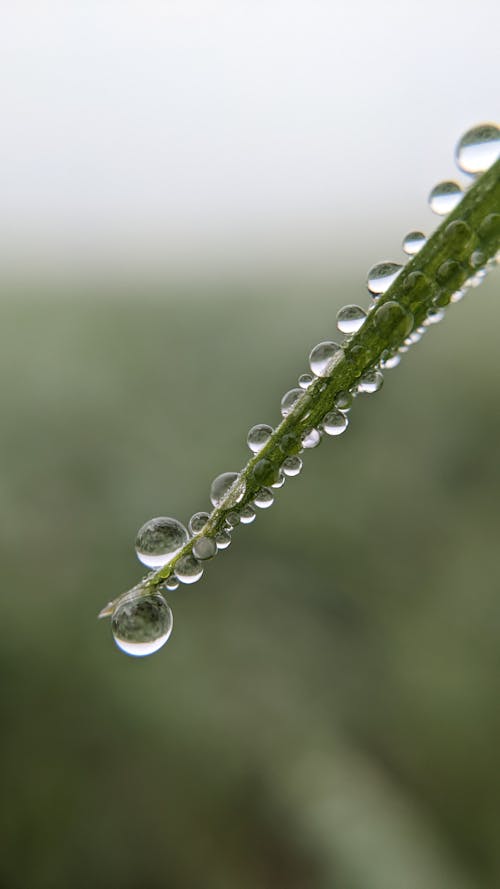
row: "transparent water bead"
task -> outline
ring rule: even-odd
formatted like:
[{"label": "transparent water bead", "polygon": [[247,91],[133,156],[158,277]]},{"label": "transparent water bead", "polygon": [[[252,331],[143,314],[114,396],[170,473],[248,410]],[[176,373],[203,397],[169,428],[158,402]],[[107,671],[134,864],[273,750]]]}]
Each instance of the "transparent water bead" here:
[{"label": "transparent water bead", "polygon": [[345,334],[351,334],[357,332],[363,324],[367,316],[367,312],[358,305],[350,304],[341,308],[337,315],[337,327],[339,331]]},{"label": "transparent water bead", "polygon": [[273,432],[272,427],[266,424],[257,424],[250,429],[247,436],[247,443],[250,450],[254,453],[258,453],[268,442]]},{"label": "transparent water bead", "polygon": [[455,181],[443,181],[435,186],[432,190],[429,196],[429,204],[432,211],[438,215],[446,215],[455,209],[462,197],[463,193],[461,188]]},{"label": "transparent water bead", "polygon": [[300,388],[294,388],[285,393],[281,400],[281,413],[283,417],[287,417],[292,412],[298,401],[302,397],[304,393]]},{"label": "transparent water bead", "polygon": [[189,530],[191,534],[195,535],[202,531],[207,522],[209,518],[209,514],[205,512],[196,512],[190,519],[188,525]]},{"label": "transparent water bead", "polygon": [[245,482],[236,472],[225,472],[216,477],[212,483],[210,491],[210,499],[214,507],[218,506],[224,501],[228,508],[235,505],[243,499],[246,487]]},{"label": "transparent water bead", "polygon": [[249,504],[240,510],[240,519],[242,524],[250,524],[255,520],[256,516],[255,510]]},{"label": "transparent water bead", "polygon": [[192,552],[195,558],[201,561],[211,559],[217,554],[217,545],[214,539],[204,536],[202,536],[193,542]]},{"label": "transparent water bead", "polygon": [[311,449],[316,447],[320,444],[321,440],[321,434],[318,429],[312,428],[305,433],[301,439],[303,447],[306,449]]},{"label": "transparent water bead", "polygon": [[375,265],[369,270],[367,278],[367,288],[372,296],[377,297],[381,294],[385,293],[396,279],[403,268],[401,264],[389,261],[385,261]]},{"label": "transparent water bead", "polygon": [[269,508],[274,502],[274,495],[270,488],[263,487],[258,491],[253,500],[253,504],[257,507],[263,509]]},{"label": "transparent water bead", "polygon": [[218,550],[224,550],[228,548],[231,543],[231,539],[230,534],[226,531],[221,531],[216,535],[215,539],[217,546]]},{"label": "transparent water bead", "polygon": [[341,390],[335,397],[334,401],[337,408],[345,412],[350,410],[352,406],[354,397],[352,393],[346,390]]},{"label": "transparent water bead", "polygon": [[417,254],[427,241],[426,237],[421,231],[411,231],[404,238],[402,246],[404,252],[408,255],[412,256]]},{"label": "transparent water bead", "polygon": [[117,607],[112,616],[111,623],[114,640],[117,646],[125,653],[136,657],[141,657],[149,655],[159,650],[167,641],[171,633],[173,625],[173,618],[171,610],[163,597],[158,593],[145,596],[137,596],[124,601]]},{"label": "transparent water bead", "polygon": [[240,513],[235,510],[227,514],[225,518],[225,525],[227,530],[231,531],[240,524]]},{"label": "transparent water bead", "polygon": [[163,567],[170,559],[176,553],[188,542],[189,536],[187,530],[178,520],[168,517],[156,517],[145,523],[138,531],[135,544],[137,557],[148,568],[157,569]]},{"label": "transparent water bead", "polygon": [[301,459],[298,455],[294,455],[286,458],[281,465],[281,469],[285,476],[289,477],[293,477],[297,476],[301,472],[303,464]]},{"label": "transparent water bead", "polygon": [[314,381],[313,375],[307,373],[303,373],[298,379],[298,384],[301,389],[307,389]]},{"label": "transparent water bead", "polygon": [[361,377],[358,383],[358,392],[365,394],[372,394],[380,390],[384,382],[383,374],[377,370],[369,370]]},{"label": "transparent water bead", "polygon": [[176,564],[174,570],[175,575],[180,582],[186,584],[190,584],[194,583],[200,579],[203,573],[203,568],[200,562],[191,554],[187,554],[180,559]]},{"label": "transparent water bead", "polygon": [[312,373],[318,377],[327,377],[344,354],[339,344],[331,341],[327,341],[317,344],[312,350],[309,357],[309,362]]},{"label": "transparent water bead", "polygon": [[492,166],[500,156],[500,128],[494,123],[485,123],[476,126],[467,131],[461,138],[458,143],[455,154],[457,166],[464,172],[472,175],[476,175],[484,172]]},{"label": "transparent water bead", "polygon": [[162,586],[168,591],[176,591],[179,587],[179,582],[173,573],[172,575],[168,577],[164,584]]},{"label": "transparent water bead", "polygon": [[384,369],[392,369],[399,366],[401,359],[399,354],[395,353],[388,356],[381,361],[381,367]]},{"label": "transparent water bead", "polygon": [[424,323],[427,325],[434,324],[441,322],[445,318],[445,313],[444,309],[440,308],[432,308],[428,310],[426,318]]},{"label": "transparent water bead", "polygon": [[336,436],[342,434],[346,429],[348,425],[348,419],[342,411],[338,410],[333,410],[325,415],[323,422],[323,429],[326,434],[330,436]]}]

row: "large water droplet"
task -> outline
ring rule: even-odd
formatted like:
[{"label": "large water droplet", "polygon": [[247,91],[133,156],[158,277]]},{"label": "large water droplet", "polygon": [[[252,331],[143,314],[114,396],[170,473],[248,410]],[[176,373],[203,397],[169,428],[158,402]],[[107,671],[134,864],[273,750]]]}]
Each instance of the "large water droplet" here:
[{"label": "large water droplet", "polygon": [[496,124],[486,123],[474,127],[467,131],[459,140],[456,150],[456,164],[463,172],[475,175],[482,173],[495,163],[500,155],[500,129]]},{"label": "large water droplet", "polygon": [[118,647],[127,654],[138,657],[150,655],[160,649],[168,639],[171,633],[173,624],[173,618],[171,610],[163,597],[158,593],[145,596],[137,596],[126,600],[119,604],[112,616],[111,624],[113,636]]},{"label": "large water droplet", "polygon": [[299,388],[288,390],[281,399],[281,413],[283,417],[287,417],[292,412],[298,401],[305,393]]},{"label": "large water droplet", "polygon": [[309,449],[315,448],[320,444],[321,440],[321,433],[317,429],[313,428],[306,431],[302,437],[301,441],[304,448]]},{"label": "large water droplet", "polygon": [[272,427],[266,424],[257,424],[250,429],[247,436],[247,442],[248,446],[253,453],[258,453],[268,442],[273,432]]},{"label": "large water droplet", "polygon": [[194,541],[192,551],[195,558],[201,561],[207,560],[213,558],[217,552],[217,545],[214,539],[204,536],[203,536]]},{"label": "large water droplet", "polygon": [[235,505],[243,499],[246,488],[245,481],[236,472],[225,472],[216,477],[212,483],[210,491],[210,499],[215,508],[224,501],[227,508]]},{"label": "large water droplet", "polygon": [[401,264],[393,262],[387,261],[375,264],[369,271],[367,278],[367,287],[372,296],[377,297],[387,291],[400,273],[403,267]]},{"label": "large water droplet", "polygon": [[363,324],[367,316],[367,312],[358,305],[350,304],[341,308],[337,315],[337,327],[341,333],[350,334],[357,332]]},{"label": "large water droplet", "polygon": [[196,512],[190,519],[188,525],[189,530],[191,534],[195,535],[202,531],[207,522],[209,518],[209,514],[206,512]]},{"label": "large water droplet", "polygon": [[371,394],[379,391],[383,384],[384,379],[382,373],[377,370],[370,370],[363,374],[363,375],[358,382],[358,392],[365,394]]},{"label": "large water droplet", "polygon": [[285,476],[291,477],[295,477],[301,472],[303,464],[301,458],[297,455],[286,457],[286,459],[283,462],[281,468]]},{"label": "large water droplet", "polygon": [[410,231],[405,237],[402,244],[403,250],[407,255],[413,256],[419,252],[426,242],[426,237],[421,231]]},{"label": "large water droplet", "polygon": [[343,357],[343,353],[339,344],[331,341],[326,341],[318,344],[312,349],[309,358],[309,362],[311,370],[316,377],[327,377],[341,358]]},{"label": "large water droplet", "polygon": [[180,582],[186,584],[190,584],[194,583],[200,579],[203,573],[203,568],[200,562],[191,554],[187,554],[180,559],[175,565],[174,570],[175,575]]},{"label": "large water droplet", "polygon": [[348,426],[348,419],[342,411],[338,410],[333,410],[325,415],[323,422],[323,429],[325,433],[331,436],[336,436],[342,434]]},{"label": "large water droplet", "polygon": [[176,553],[188,542],[189,536],[186,528],[176,519],[168,517],[157,517],[148,521],[139,529],[136,540],[136,553],[139,560],[149,568],[156,569],[163,567],[170,559]]},{"label": "large water droplet", "polygon": [[432,211],[438,215],[446,215],[455,209],[462,197],[462,189],[455,181],[443,181],[435,186],[432,190],[429,196],[429,204]]},{"label": "large water droplet", "polygon": [[269,508],[274,502],[274,495],[270,488],[262,487],[256,494],[253,501],[254,506],[264,509]]}]

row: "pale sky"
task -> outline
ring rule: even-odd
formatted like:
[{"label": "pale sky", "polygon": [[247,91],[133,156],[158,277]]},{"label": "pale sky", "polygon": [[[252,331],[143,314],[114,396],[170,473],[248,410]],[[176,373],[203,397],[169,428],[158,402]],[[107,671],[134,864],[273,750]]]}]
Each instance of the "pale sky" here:
[{"label": "pale sky", "polygon": [[329,261],[333,243],[343,257],[371,234],[378,246],[414,227],[432,228],[436,220],[425,207],[428,193],[438,179],[457,177],[452,151],[457,138],[469,125],[500,118],[500,4],[495,0],[421,0],[417,3],[315,0],[0,0],[0,258],[6,269],[14,263],[32,270],[53,265],[156,266],[173,269],[260,265],[272,257]]}]

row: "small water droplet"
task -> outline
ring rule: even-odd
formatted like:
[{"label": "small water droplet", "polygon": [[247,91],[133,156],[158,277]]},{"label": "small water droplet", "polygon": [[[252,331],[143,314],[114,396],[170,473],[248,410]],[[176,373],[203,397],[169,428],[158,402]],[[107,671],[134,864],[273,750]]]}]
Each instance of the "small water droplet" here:
[{"label": "small water droplet", "polygon": [[197,533],[201,532],[209,519],[209,514],[206,512],[196,512],[190,519],[188,525],[189,530],[192,535],[199,534]]},{"label": "small water droplet", "polygon": [[274,499],[274,495],[270,488],[262,487],[256,494],[253,501],[254,506],[264,509],[268,508],[273,505]]},{"label": "small water droplet", "polygon": [[307,449],[311,449],[316,447],[320,444],[321,440],[321,433],[317,429],[313,428],[306,431],[301,439],[303,447]]},{"label": "small water droplet", "polygon": [[224,550],[228,548],[231,543],[231,539],[230,535],[227,531],[221,530],[216,536],[215,538],[218,550]]},{"label": "small water droplet", "polygon": [[292,412],[298,401],[305,393],[299,388],[295,388],[286,392],[281,401],[281,413],[283,417],[287,417]]},{"label": "small water droplet", "polygon": [[500,156],[500,128],[493,123],[485,123],[472,128],[463,135],[459,141],[456,150],[456,162],[459,169],[466,173],[476,175],[484,172],[492,166]]},{"label": "small water droplet", "polygon": [[234,510],[228,513],[225,517],[225,526],[228,531],[231,531],[239,525],[240,521],[240,513]]},{"label": "small water droplet", "polygon": [[476,250],[471,255],[470,259],[470,263],[471,267],[475,269],[480,268],[485,264],[486,260],[484,253],[482,251]]},{"label": "small water droplet", "polygon": [[314,378],[311,374],[305,373],[300,376],[298,380],[298,384],[301,389],[308,389],[310,385],[314,382]]},{"label": "small water droplet", "polygon": [[195,558],[201,561],[204,561],[213,558],[217,552],[217,546],[215,540],[206,536],[202,536],[193,543],[192,551]]},{"label": "small water droplet", "polygon": [[174,574],[170,575],[162,586],[168,591],[175,591],[179,586],[179,582]]},{"label": "small water droplet", "polygon": [[283,462],[281,468],[285,476],[289,477],[293,477],[297,476],[301,472],[303,464],[301,458],[297,455],[286,457],[286,459]]},{"label": "small water droplet", "polygon": [[462,219],[455,219],[446,225],[444,232],[449,246],[455,251],[466,248],[472,237],[472,231],[469,225]]},{"label": "small water droplet", "polygon": [[456,282],[457,286],[463,278],[463,269],[460,263],[453,259],[449,259],[441,263],[436,272],[436,278],[439,283],[453,286]]},{"label": "small water droplet", "polygon": [[411,231],[404,238],[402,246],[404,252],[408,255],[412,256],[417,254],[422,248],[426,242],[426,237],[421,231]]},{"label": "small water droplet", "polygon": [[191,554],[187,554],[179,559],[174,568],[175,575],[180,582],[186,584],[190,584],[194,583],[200,579],[203,573],[203,567],[199,561]]},{"label": "small water droplet", "polygon": [[377,370],[370,370],[363,374],[363,375],[358,382],[358,392],[365,394],[372,394],[380,390],[384,381],[383,374]]},{"label": "small water droplet", "polygon": [[258,453],[268,442],[273,432],[272,427],[266,424],[257,424],[250,429],[247,436],[247,442],[248,446],[253,453]]},{"label": "small water droplet", "polygon": [[224,501],[227,508],[235,505],[243,499],[245,493],[246,487],[244,479],[240,478],[239,474],[235,472],[225,472],[216,477],[212,483],[210,491],[210,499],[215,508]]},{"label": "small water droplet", "polygon": [[351,334],[357,332],[363,324],[367,316],[367,312],[358,305],[350,304],[341,308],[337,315],[337,327],[339,331],[345,334]]},{"label": "small water droplet", "polygon": [[283,487],[285,483],[286,479],[284,475],[280,472],[276,480],[272,483],[271,487],[274,489],[279,489]]},{"label": "small water droplet", "polygon": [[437,184],[432,190],[429,196],[429,204],[432,211],[438,215],[446,215],[455,209],[462,197],[463,192],[460,186],[455,181],[444,181]]},{"label": "small water droplet", "polygon": [[384,369],[393,369],[399,365],[401,360],[400,355],[396,353],[387,356],[381,363],[381,367]]},{"label": "small water droplet", "polygon": [[346,390],[342,390],[336,395],[334,400],[335,406],[339,409],[343,411],[348,411],[351,409],[353,402],[353,394]]},{"label": "small water droplet", "polygon": [[285,433],[278,444],[279,449],[285,454],[293,454],[298,453],[302,450],[302,446],[299,437],[294,433]]},{"label": "small water droplet", "polygon": [[252,473],[254,478],[259,484],[266,485],[270,485],[275,481],[278,471],[271,460],[267,458],[264,458],[257,461],[257,462],[253,468]]},{"label": "small water droplet", "polygon": [[137,657],[147,656],[159,650],[167,641],[171,633],[173,625],[173,618],[171,610],[163,597],[158,593],[145,596],[138,596],[124,600],[113,613],[111,623],[113,636],[116,644],[121,650],[130,655]]},{"label": "small water droplet", "polygon": [[343,357],[343,352],[339,344],[331,341],[327,341],[317,344],[312,350],[309,357],[309,362],[312,373],[318,377],[327,377],[341,358]]},{"label": "small water droplet", "polygon": [[376,264],[369,270],[367,280],[367,287],[371,295],[375,298],[386,292],[399,275],[403,267],[401,264],[393,262],[387,261]]},{"label": "small water droplet", "polygon": [[348,425],[348,419],[342,411],[338,410],[333,410],[326,414],[323,421],[323,429],[325,433],[331,436],[336,436],[342,434],[346,429]]},{"label": "small water droplet", "polygon": [[401,304],[393,300],[390,300],[385,303],[377,307],[374,316],[374,323],[378,331],[385,335],[389,335],[396,341],[404,339],[411,330],[414,322],[413,314],[407,311]]},{"label": "small water droplet", "polygon": [[136,539],[136,553],[139,560],[146,566],[153,569],[162,568],[170,559],[175,554],[188,542],[189,536],[187,530],[178,520],[168,517],[157,517],[148,521],[139,529]]},{"label": "small water droplet", "polygon": [[445,315],[444,309],[440,308],[432,308],[427,311],[426,322],[428,324],[434,324],[438,323],[444,319]]},{"label": "small water droplet", "polygon": [[248,505],[241,509],[240,514],[241,524],[248,524],[252,523],[255,519],[256,515],[255,511],[252,506]]},{"label": "small water droplet", "polygon": [[479,237],[482,241],[489,242],[497,239],[500,233],[500,213],[491,213],[486,216],[479,225],[478,232]]}]

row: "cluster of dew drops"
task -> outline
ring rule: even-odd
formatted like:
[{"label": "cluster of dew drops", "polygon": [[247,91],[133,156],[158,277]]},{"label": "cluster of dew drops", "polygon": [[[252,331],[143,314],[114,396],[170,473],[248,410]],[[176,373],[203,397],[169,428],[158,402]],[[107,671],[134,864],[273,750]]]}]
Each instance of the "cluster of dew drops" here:
[{"label": "cluster of dew drops", "polygon": [[[224,526],[215,536],[203,533],[210,519],[209,513],[199,512],[190,517],[187,529],[178,519],[159,516],[148,521],[139,529],[136,540],[136,552],[139,560],[150,570],[157,572],[185,548],[187,552],[178,558],[169,577],[151,594],[140,593],[140,586],[119,599],[112,616],[112,631],[117,646],[126,653],[137,657],[154,653],[167,642],[173,627],[172,612],[165,597],[181,584],[191,584],[201,579],[205,563],[230,545],[232,532],[237,525],[253,523],[257,509],[266,509],[274,503],[274,489],[281,488],[287,479],[300,475],[302,467],[301,452],[318,446],[324,434],[334,438],[347,430],[350,409],[356,395],[377,393],[383,383],[383,370],[395,367],[412,344],[418,342],[428,327],[444,318],[444,308],[438,304],[430,308],[421,326],[410,332],[400,345],[391,352],[384,353],[379,363],[364,373],[350,390],[337,394],[334,408],[324,416],[320,427],[308,430],[290,453],[283,447],[284,458],[277,475],[257,492],[250,503],[241,504],[245,496],[245,481],[238,473],[226,472],[214,479],[210,491],[210,500],[215,509],[222,504],[227,511]],[[486,171],[500,156],[500,128],[493,124],[482,124],[471,129],[462,136],[456,148],[456,163],[461,172],[474,177]],[[348,337],[360,330],[369,312],[376,308],[378,298],[386,292],[403,268],[400,262],[384,261],[373,266],[368,273],[367,287],[373,303],[367,312],[358,305],[345,305],[337,314],[338,331]],[[344,353],[340,344],[326,340],[315,346],[309,356],[310,372],[300,375],[297,387],[286,392],[281,401],[281,415],[285,418],[292,412],[308,388],[319,379],[328,377]],[[430,210],[443,217],[455,209],[463,195],[462,187],[456,181],[442,181],[432,189],[429,198]],[[486,263],[477,250],[471,257],[471,277],[451,296],[451,302],[459,302],[468,287],[477,285],[500,256]],[[270,425],[258,424],[251,428],[246,439],[252,455],[257,455],[269,441],[274,431]],[[413,256],[426,244],[426,237],[421,231],[411,231],[403,240],[402,249],[409,258]],[[271,463],[264,458],[254,465],[254,476],[264,478]]]}]

